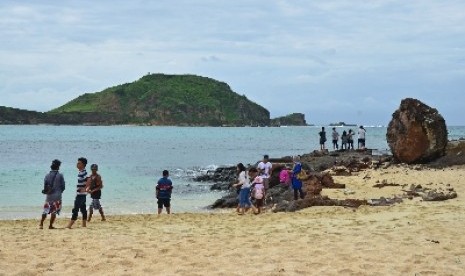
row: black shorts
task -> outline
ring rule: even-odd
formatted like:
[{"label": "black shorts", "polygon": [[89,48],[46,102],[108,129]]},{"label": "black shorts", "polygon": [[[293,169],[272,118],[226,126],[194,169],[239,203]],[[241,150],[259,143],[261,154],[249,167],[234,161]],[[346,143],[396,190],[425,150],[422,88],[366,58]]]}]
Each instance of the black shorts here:
[{"label": "black shorts", "polygon": [[362,144],[364,147],[365,143],[365,139],[358,139],[358,143]]},{"label": "black shorts", "polygon": [[159,210],[160,209],[164,207],[162,206],[166,207],[170,207],[170,199],[168,198],[159,198],[157,202]]}]

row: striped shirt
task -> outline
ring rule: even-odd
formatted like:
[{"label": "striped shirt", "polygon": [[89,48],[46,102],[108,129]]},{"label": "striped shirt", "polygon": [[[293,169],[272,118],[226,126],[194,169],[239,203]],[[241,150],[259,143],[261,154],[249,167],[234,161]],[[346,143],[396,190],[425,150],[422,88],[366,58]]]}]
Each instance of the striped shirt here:
[{"label": "striped shirt", "polygon": [[85,169],[81,171],[79,171],[78,175],[77,192],[78,195],[87,195],[87,192],[80,192],[81,188],[85,188],[86,187],[87,177],[87,173]]}]

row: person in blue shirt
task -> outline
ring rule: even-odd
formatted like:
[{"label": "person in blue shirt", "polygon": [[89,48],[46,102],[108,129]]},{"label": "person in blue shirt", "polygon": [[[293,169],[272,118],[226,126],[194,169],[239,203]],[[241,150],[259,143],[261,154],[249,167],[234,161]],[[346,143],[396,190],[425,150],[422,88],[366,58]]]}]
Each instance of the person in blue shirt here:
[{"label": "person in blue shirt", "polygon": [[162,174],[164,176],[158,180],[156,187],[156,195],[158,207],[158,212],[159,216],[162,212],[163,208],[163,205],[166,209],[167,214],[170,214],[170,210],[171,204],[170,205],[171,198],[172,188],[173,190],[172,181],[168,178],[169,176],[169,172],[168,170],[164,170]]},{"label": "person in blue shirt", "polygon": [[294,162],[294,166],[292,172],[292,188],[294,192],[294,200],[297,200],[300,194],[300,198],[302,199],[306,196],[305,195],[302,189],[302,181],[296,176],[301,172],[302,168],[302,164],[300,162],[300,156],[294,156],[293,160]]}]

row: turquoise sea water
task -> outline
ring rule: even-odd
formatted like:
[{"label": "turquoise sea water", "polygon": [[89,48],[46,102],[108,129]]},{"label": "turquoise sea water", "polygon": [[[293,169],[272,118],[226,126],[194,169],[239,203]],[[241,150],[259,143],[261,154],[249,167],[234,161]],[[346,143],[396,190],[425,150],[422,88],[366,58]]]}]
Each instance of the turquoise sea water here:
[{"label": "turquoise sea water", "polygon": [[[61,217],[69,217],[74,198],[77,173],[76,166],[77,158],[83,156],[89,159],[89,164],[97,163],[105,184],[102,201],[107,214],[138,214],[155,212],[154,186],[164,169],[169,169],[175,187],[172,200],[173,212],[204,212],[207,206],[223,195],[221,192],[212,192],[208,189],[212,183],[200,183],[192,181],[192,177],[221,165],[233,165],[239,162],[254,164],[265,154],[275,157],[308,153],[318,148],[318,133],[321,127],[290,127],[270,128],[244,127],[240,128],[182,127],[114,126],[52,126],[46,125],[24,126],[2,126],[0,130],[0,219],[36,218],[40,216],[44,197],[41,193],[44,175],[49,171],[51,161],[56,158],[62,161],[61,171],[64,175],[67,188],[63,194],[64,208]],[[384,150],[388,147],[385,139],[386,127],[367,127],[367,147]],[[465,127],[448,127],[450,140],[465,137]],[[337,128],[340,133],[350,128]]]}]

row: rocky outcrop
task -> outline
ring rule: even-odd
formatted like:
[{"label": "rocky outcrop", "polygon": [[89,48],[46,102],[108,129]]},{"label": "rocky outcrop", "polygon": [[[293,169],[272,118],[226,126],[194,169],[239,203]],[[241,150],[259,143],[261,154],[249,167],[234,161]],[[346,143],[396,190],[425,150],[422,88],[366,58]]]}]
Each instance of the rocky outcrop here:
[{"label": "rocky outcrop", "polygon": [[424,163],[432,161],[444,155],[447,144],[447,130],[445,121],[436,109],[430,107],[420,101],[415,99],[407,98],[402,101],[398,110],[393,113],[391,121],[388,126],[386,137],[393,156],[396,161],[409,164],[414,163]]},{"label": "rocky outcrop", "polygon": [[46,123],[48,119],[47,114],[39,112],[19,109],[15,108],[0,106],[0,124],[37,124]]},{"label": "rocky outcrop", "polygon": [[442,168],[455,165],[461,165],[465,164],[465,141],[461,140],[456,140],[454,141],[449,141],[446,150],[446,155],[440,158],[433,162],[428,164],[429,167],[438,168]]},{"label": "rocky outcrop", "polygon": [[272,119],[271,120],[270,125],[273,126],[306,126],[307,124],[305,119],[305,115],[301,113],[294,113],[289,115]]},{"label": "rocky outcrop", "polygon": [[[409,165],[403,164],[391,164],[391,156],[386,155],[380,156],[371,156],[371,151],[338,152],[336,157],[332,154],[320,155],[310,154],[301,156],[303,168],[308,171],[307,178],[303,180],[304,199],[294,200],[294,192],[289,186],[279,183],[278,174],[282,168],[292,166],[290,156],[272,160],[273,170],[265,200],[265,206],[274,212],[291,212],[314,206],[338,206],[356,208],[362,205],[375,206],[387,206],[401,203],[406,199],[420,198],[424,201],[437,201],[453,199],[457,197],[457,193],[450,184],[433,186],[425,189],[419,185],[411,185],[409,189],[406,184],[392,183],[385,179],[377,181],[373,188],[380,189],[387,187],[399,187],[404,194],[385,197],[366,199],[349,198],[343,199],[333,199],[321,194],[323,189],[339,189],[347,196],[357,194],[355,185],[353,190],[348,189],[345,184],[335,183],[333,176],[349,176],[370,168],[376,170],[383,170],[390,166],[403,167],[415,170],[421,170],[429,168],[431,164],[426,165],[420,164]],[[219,168],[215,171],[210,172],[208,177],[196,179],[200,181],[223,181],[214,185],[215,189],[230,190],[227,194],[213,203],[209,208],[232,208],[237,206],[237,191],[224,181],[233,181],[233,167],[228,168]],[[447,154],[462,158],[465,149],[465,142],[455,141],[448,146]],[[371,179],[370,173],[366,173],[362,180]],[[330,169],[322,171],[317,168],[330,166]],[[435,161],[440,165],[444,165],[441,158]]]}]

